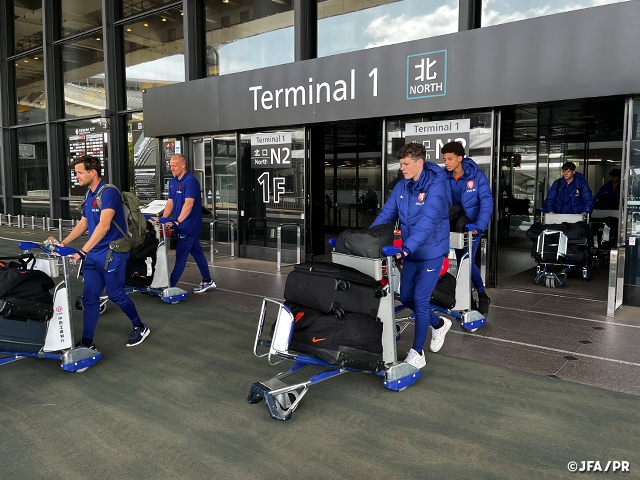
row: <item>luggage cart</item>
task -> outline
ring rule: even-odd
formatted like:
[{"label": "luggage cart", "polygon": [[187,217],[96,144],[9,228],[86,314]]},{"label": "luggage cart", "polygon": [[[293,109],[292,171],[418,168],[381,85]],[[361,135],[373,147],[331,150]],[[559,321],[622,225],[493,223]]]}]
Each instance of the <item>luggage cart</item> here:
[{"label": "luggage cart", "polygon": [[[395,294],[398,290],[399,280],[399,272],[396,266],[395,254],[400,253],[400,248],[388,246],[381,249],[385,258],[377,259],[358,257],[333,252],[333,262],[354,268],[370,276],[384,285],[378,311],[378,317],[383,324],[382,340],[383,366],[377,371],[366,371],[334,365],[313,356],[289,350],[289,346],[295,320],[290,309],[280,301],[264,297],[254,344],[254,353],[258,358],[267,357],[270,365],[276,365],[286,360],[295,362],[290,368],[268,380],[254,383],[251,387],[248,397],[249,404],[256,404],[264,400],[272,419],[284,421],[289,420],[312,384],[318,383],[348,372],[363,372],[382,377],[384,387],[394,391],[402,391],[417,381],[420,376],[420,370],[407,363],[397,361],[395,310]],[[263,339],[262,336],[269,306],[277,308],[276,319],[271,340]],[[309,366],[323,367],[322,371],[304,380],[294,383],[287,383],[283,381]],[[335,239],[331,239],[330,244],[335,247]]]},{"label": "luggage cart", "polygon": [[[432,307],[435,312],[445,314],[452,317],[460,322],[460,326],[465,330],[469,332],[475,332],[479,328],[486,324],[486,317],[475,309],[472,293],[471,265],[472,244],[473,238],[471,232],[462,233],[454,232],[450,232],[450,249],[465,249],[466,251],[462,257],[459,265],[455,266],[455,262],[451,262],[450,271],[456,273],[455,305],[449,309],[432,303]],[[410,316],[397,319],[399,336],[409,326],[412,320],[415,320],[415,315],[411,314]],[[402,311],[406,308],[403,304],[396,307],[396,314]]]},{"label": "luggage cart", "polygon": [[[588,269],[589,261],[590,240],[589,235],[571,243],[565,231],[559,229],[545,229],[537,237],[532,255],[537,264],[534,283],[538,284],[542,279],[548,288],[565,287],[567,283],[567,277],[570,272],[579,271],[583,281],[590,281],[590,275]],[[542,225],[552,225],[573,224],[588,221],[582,214],[556,214],[542,213]]]},{"label": "luggage cart", "polygon": [[9,363],[26,357],[59,360],[62,369],[71,372],[82,372],[99,361],[103,357],[99,351],[82,346],[75,347],[71,306],[70,284],[71,270],[69,256],[77,253],[82,256],[80,252],[74,248],[57,246],[53,247],[53,252],[42,245],[34,242],[19,242],[18,247],[26,253],[32,250],[41,250],[36,257],[36,268],[44,271],[53,278],[59,277],[60,267],[64,278],[56,286],[54,292],[53,317],[47,321],[42,346],[38,349],[21,349],[21,345],[16,344],[16,349],[1,349],[0,354],[7,356],[0,359],[0,365]]},{"label": "luggage cart", "polygon": [[[169,247],[168,241],[170,234],[166,225],[171,220],[160,218],[160,223],[154,226],[156,237],[159,241],[158,247],[156,253],[156,264],[153,270],[153,280],[150,286],[139,286],[125,285],[124,290],[126,294],[131,294],[136,292],[140,292],[145,294],[159,296],[164,303],[176,304],[185,299],[189,296],[188,292],[178,287],[170,287],[169,282],[170,274],[169,257],[168,253]],[[100,296],[100,314],[105,313],[109,299],[107,295]],[[76,309],[83,310],[83,301],[82,296],[76,297]]]}]

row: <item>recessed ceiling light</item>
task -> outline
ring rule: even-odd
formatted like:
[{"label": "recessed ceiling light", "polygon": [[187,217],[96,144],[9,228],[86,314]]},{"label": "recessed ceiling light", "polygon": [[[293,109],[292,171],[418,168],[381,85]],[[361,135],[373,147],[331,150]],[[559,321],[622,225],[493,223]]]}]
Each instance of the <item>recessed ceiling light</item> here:
[{"label": "recessed ceiling light", "polygon": [[163,17],[162,20],[162,22],[166,22],[167,20],[167,19]]},{"label": "recessed ceiling light", "polygon": [[96,40],[99,41],[101,40],[100,37],[97,37]]},{"label": "recessed ceiling light", "polygon": [[229,3],[229,0],[222,0],[224,4],[225,3]]},{"label": "recessed ceiling light", "polygon": [[129,28],[127,28],[127,32],[131,32],[132,30]]},{"label": "recessed ceiling light", "polygon": [[36,55],[36,57],[34,57],[34,60],[38,60],[39,59]]},{"label": "recessed ceiling light", "polygon": [[148,23],[144,23],[144,26],[147,27],[149,26]]},{"label": "recessed ceiling light", "polygon": [[22,61],[25,63],[28,63],[28,60],[26,59]]}]

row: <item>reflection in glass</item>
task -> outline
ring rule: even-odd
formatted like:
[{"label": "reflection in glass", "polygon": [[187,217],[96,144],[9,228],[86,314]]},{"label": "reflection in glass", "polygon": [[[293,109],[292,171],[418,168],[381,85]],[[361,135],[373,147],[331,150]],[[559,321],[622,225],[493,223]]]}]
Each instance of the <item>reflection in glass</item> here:
[{"label": "reflection in glass", "polygon": [[501,24],[537,17],[555,14],[563,12],[603,5],[623,2],[629,0],[484,0],[482,3],[482,12],[481,21],[482,27]]},{"label": "reflection in glass", "polygon": [[631,132],[629,158],[627,206],[626,216],[627,220],[626,227],[626,239],[634,237],[635,245],[631,245],[627,240],[625,268],[624,272],[625,284],[637,286],[640,285],[640,244],[635,237],[640,237],[640,120],[640,99],[635,99],[633,103],[633,116],[634,120],[631,126]]},{"label": "reflection in glass", "polygon": [[157,139],[153,137],[145,137],[144,130],[143,113],[135,113],[129,115],[127,120],[129,136],[128,146],[129,158],[130,186],[133,185],[133,191],[141,201],[150,201],[158,198],[156,191],[156,176],[159,153],[159,144]]},{"label": "reflection in glass", "polygon": [[258,1],[249,0],[225,3],[218,0],[206,0],[206,24],[207,62],[208,76],[220,75],[294,62],[293,12],[293,1]]},{"label": "reflection in glass", "polygon": [[326,0],[318,2],[318,57],[326,56],[447,34],[458,31],[458,0],[386,0],[374,2],[357,2],[330,0]]},{"label": "reflection in glass", "polygon": [[179,10],[169,10],[123,27],[126,71],[127,109],[142,109],[142,90],[159,86],[181,82],[185,81],[184,51],[183,18]]},{"label": "reflection in glass", "polygon": [[77,117],[93,115],[98,115],[106,107],[106,98],[104,76],[104,62],[102,40],[101,36],[92,36],[74,43],[63,45],[64,83],[65,107],[66,117]]},{"label": "reflection in glass", "polygon": [[158,8],[166,4],[175,3],[175,0],[143,0],[145,1],[137,0],[123,0],[123,11],[124,17],[128,17],[142,13],[153,9]]},{"label": "reflection in glass", "polygon": [[75,158],[85,155],[91,155],[100,159],[102,166],[102,177],[107,182],[109,178],[106,166],[108,157],[107,149],[108,133],[99,119],[92,119],[88,120],[74,121],[66,123],[66,139],[67,143],[66,148],[67,157],[66,168],[66,173],[69,184],[68,196],[84,196],[86,192],[86,188],[78,185],[71,164]]},{"label": "reflection in glass", "polygon": [[64,37],[84,32],[102,26],[102,0],[61,0],[62,28]]},{"label": "reflection in glass", "polygon": [[43,122],[46,120],[45,111],[45,105],[44,66],[42,49],[28,56],[15,60],[15,71],[17,110],[17,118],[18,124],[25,124]]},{"label": "reflection in glass", "polygon": [[41,48],[43,44],[42,9],[42,3],[39,1],[35,2],[32,0],[14,0],[15,49],[14,54],[18,54],[36,48]]},{"label": "reflection in glass", "polygon": [[46,127],[42,125],[32,127],[20,128],[17,132],[19,153],[18,158],[18,171],[19,181],[18,194],[36,197],[50,198],[47,146]]}]

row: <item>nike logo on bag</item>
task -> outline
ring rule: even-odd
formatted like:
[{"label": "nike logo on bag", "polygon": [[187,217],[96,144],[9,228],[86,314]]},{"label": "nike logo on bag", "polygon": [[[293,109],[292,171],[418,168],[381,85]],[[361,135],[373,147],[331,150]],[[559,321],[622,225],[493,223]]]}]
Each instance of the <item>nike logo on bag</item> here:
[{"label": "nike logo on bag", "polygon": [[319,338],[319,339],[315,337],[313,337],[312,340],[313,343],[316,343],[324,340],[327,338]]}]

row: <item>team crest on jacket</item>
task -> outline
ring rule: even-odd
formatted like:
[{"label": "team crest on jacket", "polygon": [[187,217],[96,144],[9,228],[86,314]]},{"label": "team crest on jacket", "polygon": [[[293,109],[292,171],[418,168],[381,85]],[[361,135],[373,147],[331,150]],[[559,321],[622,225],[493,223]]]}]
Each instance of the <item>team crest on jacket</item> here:
[{"label": "team crest on jacket", "polygon": [[422,192],[418,194],[418,201],[422,203],[424,202],[425,196],[425,192]]},{"label": "team crest on jacket", "polygon": [[471,180],[467,181],[467,189],[473,189],[474,187],[474,180]]}]

